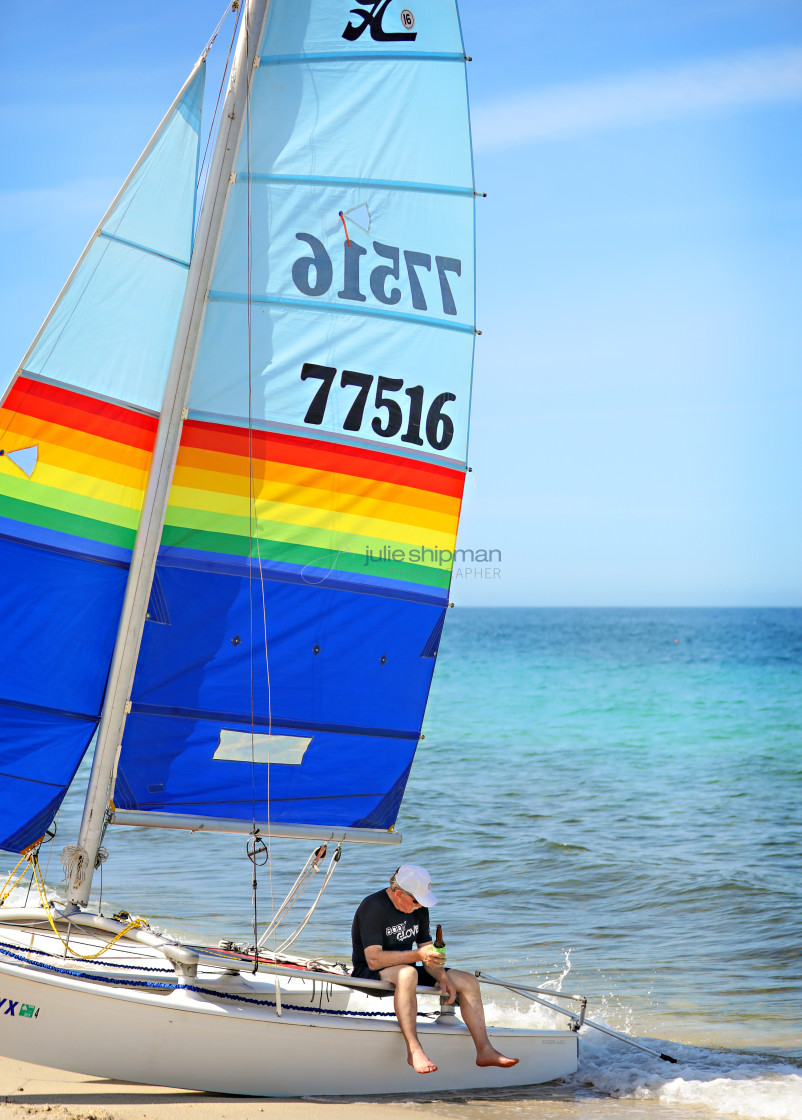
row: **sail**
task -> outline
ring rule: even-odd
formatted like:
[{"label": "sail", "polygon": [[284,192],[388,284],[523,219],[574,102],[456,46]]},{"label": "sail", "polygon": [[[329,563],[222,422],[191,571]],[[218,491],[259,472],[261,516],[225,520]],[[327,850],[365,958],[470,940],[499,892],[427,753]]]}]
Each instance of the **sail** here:
[{"label": "sail", "polygon": [[169,814],[195,828],[203,819],[388,830],[395,822],[417,745],[445,612],[464,480],[474,339],[474,189],[463,47],[455,0],[434,0],[413,15],[397,0],[373,0],[358,8],[323,0],[271,0],[206,305],[157,569],[161,610],[146,623],[114,791],[117,820],[135,823]]},{"label": "sail", "polygon": [[0,602],[5,647],[0,672],[0,847],[17,852],[39,839],[51,823],[96,728],[114,644],[131,553],[139,517],[192,246],[204,65],[191,75],[88,246],[8,390],[0,410]]}]

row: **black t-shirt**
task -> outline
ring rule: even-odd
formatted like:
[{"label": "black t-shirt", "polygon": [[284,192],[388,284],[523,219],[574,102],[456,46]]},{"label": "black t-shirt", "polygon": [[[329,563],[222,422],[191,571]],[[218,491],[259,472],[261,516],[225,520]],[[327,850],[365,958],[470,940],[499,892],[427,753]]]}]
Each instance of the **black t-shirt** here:
[{"label": "black t-shirt", "polygon": [[367,964],[364,951],[367,946],[378,945],[385,950],[394,951],[411,949],[415,945],[419,946],[432,942],[428,908],[420,907],[408,915],[396,908],[385,889],[366,897],[357,909],[352,926],[352,957],[355,976],[371,972]]}]

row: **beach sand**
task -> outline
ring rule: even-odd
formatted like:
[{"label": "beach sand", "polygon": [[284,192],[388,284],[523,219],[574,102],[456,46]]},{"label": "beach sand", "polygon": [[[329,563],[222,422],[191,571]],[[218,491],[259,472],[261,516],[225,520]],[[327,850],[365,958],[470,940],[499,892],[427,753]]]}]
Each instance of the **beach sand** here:
[{"label": "beach sand", "polygon": [[[21,1120],[25,1117],[40,1116],[49,1120],[196,1120],[310,1120],[317,1117],[331,1120],[410,1120],[410,1110],[385,1101],[359,1102],[348,1100],[291,1100],[284,1098],[233,1097],[122,1082],[94,1076],[67,1072],[0,1057],[0,1120]],[[427,1115],[425,1110],[416,1110],[416,1117]]]}]

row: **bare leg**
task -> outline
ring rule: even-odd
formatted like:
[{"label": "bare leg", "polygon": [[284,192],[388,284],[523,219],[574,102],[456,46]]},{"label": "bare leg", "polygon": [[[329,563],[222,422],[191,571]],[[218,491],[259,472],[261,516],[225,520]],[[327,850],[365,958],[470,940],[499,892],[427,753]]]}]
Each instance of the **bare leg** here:
[{"label": "bare leg", "polygon": [[434,1072],[439,1068],[428,1059],[419,1041],[416,1030],[417,1002],[416,991],[418,974],[414,965],[398,965],[383,969],[380,973],[381,977],[394,985],[394,1008],[408,1051],[408,1062],[417,1073],[424,1074]]},{"label": "bare leg", "polygon": [[513,1066],[518,1063],[518,1059],[504,1056],[493,1047],[488,1038],[479,984],[475,977],[467,973],[449,969],[448,974],[458,991],[460,1008],[464,1021],[472,1036],[477,1051],[476,1064],[480,1066],[497,1066],[505,1068]]}]

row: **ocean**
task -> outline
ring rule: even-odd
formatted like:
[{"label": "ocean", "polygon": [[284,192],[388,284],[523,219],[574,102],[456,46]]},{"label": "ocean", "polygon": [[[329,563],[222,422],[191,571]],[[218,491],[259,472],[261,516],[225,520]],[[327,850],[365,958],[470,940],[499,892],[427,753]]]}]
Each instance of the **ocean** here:
[{"label": "ocean", "polygon": [[[621,1120],[700,1120],[717,1116],[767,1120],[802,1119],[802,733],[802,609],[462,609],[449,611],[421,743],[397,825],[405,840],[400,849],[349,846],[301,944],[308,953],[348,960],[351,916],[362,896],[381,887],[400,861],[425,863],[440,901],[433,916],[443,924],[451,964],[589,997],[588,1017],[678,1058],[671,1065],[586,1027],[580,1034],[580,1070],[566,1082],[524,1090],[408,1098],[409,1113],[486,1120],[558,1120],[564,1116]],[[119,829],[105,839],[110,856],[103,870],[103,910],[125,908],[182,937],[251,940],[251,870],[243,839]],[[269,865],[259,870],[258,906],[262,921],[282,898],[313,845],[274,840]],[[552,1025],[551,1013],[505,993],[487,996],[491,1022]],[[60,846],[74,841],[83,793],[78,782],[62,808],[46,878],[57,885]]]}]

